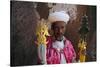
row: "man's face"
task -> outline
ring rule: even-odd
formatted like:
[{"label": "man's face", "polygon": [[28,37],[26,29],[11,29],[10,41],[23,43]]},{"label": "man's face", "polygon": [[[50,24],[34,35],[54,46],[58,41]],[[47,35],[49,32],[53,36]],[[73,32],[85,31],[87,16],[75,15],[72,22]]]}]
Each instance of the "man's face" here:
[{"label": "man's face", "polygon": [[66,27],[66,23],[62,21],[57,21],[52,24],[52,28],[54,35],[56,39],[56,40],[61,41],[63,38],[63,36],[65,32]]}]

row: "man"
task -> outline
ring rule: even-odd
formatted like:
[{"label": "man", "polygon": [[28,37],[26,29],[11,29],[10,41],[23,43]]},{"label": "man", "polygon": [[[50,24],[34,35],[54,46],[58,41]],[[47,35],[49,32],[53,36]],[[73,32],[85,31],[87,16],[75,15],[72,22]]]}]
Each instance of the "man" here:
[{"label": "man", "polygon": [[64,37],[64,34],[66,29],[66,25],[69,20],[69,16],[66,12],[62,11],[58,11],[60,12],[55,12],[50,14],[48,18],[48,19],[51,24],[51,29],[53,33],[52,35],[47,37],[47,42],[48,40],[46,51],[46,63],[49,64],[59,64],[72,63],[73,61],[74,59],[75,61],[76,54],[73,47],[71,43],[68,39]]}]

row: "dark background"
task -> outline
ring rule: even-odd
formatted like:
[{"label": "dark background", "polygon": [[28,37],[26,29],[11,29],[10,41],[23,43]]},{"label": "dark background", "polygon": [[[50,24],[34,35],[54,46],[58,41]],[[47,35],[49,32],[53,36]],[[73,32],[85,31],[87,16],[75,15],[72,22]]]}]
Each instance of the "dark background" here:
[{"label": "dark background", "polygon": [[[11,29],[10,27],[10,40],[11,42],[10,49],[11,66],[15,66],[28,65],[37,65],[37,48],[35,44],[34,45],[35,31],[36,24],[39,19],[38,15],[37,14],[36,12],[37,10],[41,18],[43,18],[47,19],[48,14],[48,10],[49,10],[46,4],[44,3],[38,3],[38,6],[35,10],[34,5],[34,3],[33,2],[17,1],[11,1],[10,4],[10,15],[11,13],[10,20],[11,20],[10,25]],[[66,30],[65,36],[70,40],[71,40],[77,54],[78,52],[78,44],[79,38],[78,29],[79,29],[82,16],[85,14],[88,16],[88,21],[89,19],[88,23],[89,31],[87,38],[87,44],[88,42],[87,49],[86,62],[95,61],[96,61],[96,6],[81,5],[77,5],[77,12],[78,12],[76,20],[70,21],[69,22],[67,25]],[[70,22],[75,22],[73,23]]]}]

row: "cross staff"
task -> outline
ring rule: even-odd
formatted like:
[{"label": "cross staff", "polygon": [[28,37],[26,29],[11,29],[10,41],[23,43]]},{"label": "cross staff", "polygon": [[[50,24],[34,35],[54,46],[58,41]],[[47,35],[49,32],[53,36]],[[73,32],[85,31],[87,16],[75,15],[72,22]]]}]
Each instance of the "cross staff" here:
[{"label": "cross staff", "polygon": [[87,34],[89,31],[88,24],[88,20],[86,15],[85,14],[82,18],[81,22],[81,26],[79,30],[80,38],[78,45],[79,51],[79,62],[85,62],[86,58],[86,48],[87,44],[86,40]]}]

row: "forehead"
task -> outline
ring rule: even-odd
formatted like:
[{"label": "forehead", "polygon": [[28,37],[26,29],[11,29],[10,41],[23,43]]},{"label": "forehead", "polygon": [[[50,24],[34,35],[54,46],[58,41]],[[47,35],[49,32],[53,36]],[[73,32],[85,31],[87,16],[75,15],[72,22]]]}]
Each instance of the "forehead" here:
[{"label": "forehead", "polygon": [[57,21],[52,24],[55,26],[65,26],[67,24],[63,21]]}]

